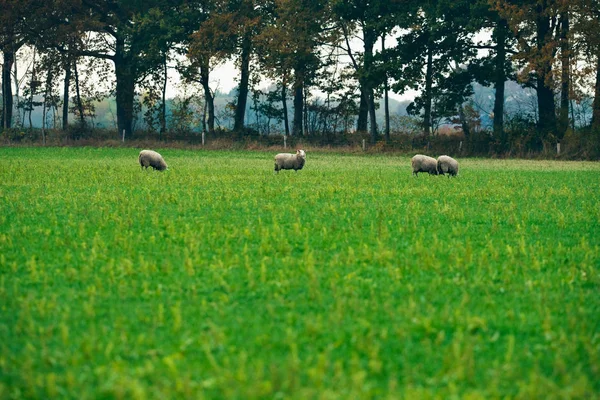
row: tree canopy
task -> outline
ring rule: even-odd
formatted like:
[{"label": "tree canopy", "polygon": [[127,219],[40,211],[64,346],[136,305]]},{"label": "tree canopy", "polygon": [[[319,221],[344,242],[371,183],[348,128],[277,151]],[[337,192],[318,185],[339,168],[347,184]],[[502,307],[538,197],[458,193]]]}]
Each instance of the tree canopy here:
[{"label": "tree canopy", "polygon": [[[231,111],[234,121],[232,130],[241,135],[248,133],[246,111],[250,93],[256,93],[254,108],[270,119],[284,120],[285,134],[299,135],[330,132],[332,122],[353,118],[355,131],[368,132],[374,143],[380,138],[376,111],[389,88],[400,94],[415,90],[417,94],[407,111],[419,120],[424,136],[435,134],[439,125],[458,122],[467,138],[470,133],[465,115],[473,112],[473,83],[491,86],[495,94],[493,109],[488,112],[493,125],[489,134],[505,145],[510,138],[505,134],[505,82],[512,80],[535,91],[536,105],[528,117],[534,119],[537,143],[560,141],[568,130],[587,127],[597,133],[600,129],[600,44],[597,33],[600,26],[600,8],[595,0],[483,0],[471,1],[429,0],[423,3],[412,0],[272,0],[259,2],[252,0],[51,0],[44,2],[0,0],[0,50],[2,54],[2,128],[10,128],[13,122],[14,99],[19,99],[15,58],[21,48],[35,49],[35,65],[28,73],[27,94],[44,97],[44,107],[60,102],[56,80],[63,78],[63,126],[67,125],[69,94],[74,86],[76,107],[83,123],[86,119],[86,80],[80,81],[82,63],[87,63],[84,74],[93,70],[109,84],[116,100],[117,131],[131,136],[137,111],[145,106],[149,122],[158,111],[162,133],[166,128],[166,93],[169,73],[178,72],[189,84],[199,83],[208,121],[204,126],[213,133],[220,114]],[[237,97],[227,109],[215,109],[211,75],[216,65],[233,60],[239,68]],[[591,110],[575,124],[575,106],[590,98]],[[259,94],[255,85],[263,78],[273,82],[272,93]],[[311,113],[319,113],[320,122],[312,126]]]}]

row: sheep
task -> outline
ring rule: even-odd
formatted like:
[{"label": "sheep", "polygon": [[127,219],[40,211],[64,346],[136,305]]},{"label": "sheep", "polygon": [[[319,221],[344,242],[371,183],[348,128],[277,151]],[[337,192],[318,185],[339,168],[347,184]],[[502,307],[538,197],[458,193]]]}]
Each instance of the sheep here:
[{"label": "sheep", "polygon": [[457,176],[459,168],[458,162],[454,159],[446,155],[438,156],[437,162],[437,166],[438,174],[443,175],[447,173],[448,177],[453,176]]},{"label": "sheep", "polygon": [[275,161],[274,171],[278,173],[281,169],[292,169],[296,171],[302,169],[306,161],[306,154],[304,150],[297,150],[296,154],[286,153],[280,153],[276,155],[274,159]]},{"label": "sheep", "polygon": [[412,169],[413,171],[413,175],[418,176],[418,172],[426,172],[433,176],[438,174],[437,166],[437,162],[434,158],[427,156],[418,154],[414,156],[411,160]]},{"label": "sheep", "polygon": [[146,168],[146,170],[149,166],[156,170],[162,171],[168,169],[168,167],[162,156],[158,153],[154,151],[150,150],[143,150],[139,153],[139,157],[138,159],[142,169]]}]

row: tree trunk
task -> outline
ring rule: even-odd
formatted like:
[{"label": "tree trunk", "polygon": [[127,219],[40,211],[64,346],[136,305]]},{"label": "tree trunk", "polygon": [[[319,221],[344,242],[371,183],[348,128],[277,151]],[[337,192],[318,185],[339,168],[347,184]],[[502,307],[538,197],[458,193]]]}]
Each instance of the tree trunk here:
[{"label": "tree trunk", "polygon": [[[384,79],[384,97],[385,119],[385,139],[388,144],[390,141],[390,124],[389,103],[389,99],[388,90],[389,92],[387,72]],[[382,52],[386,51],[385,50],[385,33],[382,37]]]},{"label": "tree trunk", "polygon": [[558,129],[558,138],[559,142],[564,136],[569,126],[569,111],[570,77],[570,45],[568,37],[569,31],[569,17],[568,12],[566,9],[563,15],[561,14],[560,22],[561,42],[561,94],[559,118]]},{"label": "tree trunk", "polygon": [[303,134],[308,135],[313,134],[312,126],[309,122],[308,101],[309,95],[307,90],[306,85],[303,84],[303,125],[304,129],[303,130]]},{"label": "tree trunk", "polygon": [[[363,82],[367,96],[367,104],[369,112],[369,120],[370,124],[369,128],[371,137],[371,142],[375,144],[378,138],[375,109],[374,85],[372,79],[367,77],[368,78],[363,79]],[[375,31],[371,29],[364,29],[364,60],[363,64],[364,72],[368,77],[372,73],[373,63],[373,50],[377,37]]]},{"label": "tree trunk", "polygon": [[116,87],[117,127],[118,125],[119,137],[124,131],[126,136],[131,137],[132,132],[133,114],[133,106],[135,85],[134,78],[131,73],[131,67],[115,63],[116,75],[117,80]]},{"label": "tree trunk", "polygon": [[252,96],[253,108],[254,106],[256,120],[255,125],[259,135],[260,135],[261,131],[260,124],[260,109],[258,104],[260,95],[258,91],[253,90]]},{"label": "tree trunk", "polygon": [[597,72],[596,70],[595,88],[594,99],[592,109],[592,119],[591,126],[593,131],[600,135],[600,47],[597,56],[596,64]]},{"label": "tree trunk", "polygon": [[359,132],[366,132],[368,128],[368,96],[367,92],[365,91],[364,84],[360,83],[360,94],[361,92],[360,100],[358,117],[356,130]]},{"label": "tree trunk", "polygon": [[33,51],[32,68],[30,83],[30,94],[28,108],[28,114],[29,128],[31,129],[33,128],[32,119],[32,114],[34,107],[34,95],[37,91],[36,70],[36,59],[37,49],[34,47]]},{"label": "tree trunk", "polygon": [[202,119],[202,132],[206,133],[207,131],[207,124],[206,120],[207,116],[207,107],[208,101],[205,99],[203,110]]},{"label": "tree trunk", "polygon": [[118,40],[117,43],[114,61],[115,66],[116,84],[116,99],[117,117],[118,135],[120,138],[124,131],[126,136],[131,137],[132,133],[133,115],[133,106],[135,90],[135,75],[131,64],[131,60],[123,56],[123,49],[124,45],[122,40]]},{"label": "tree trunk", "polygon": [[244,126],[246,108],[249,86],[249,68],[251,52],[252,48],[251,47],[250,33],[247,33],[244,37],[242,42],[241,61],[241,76],[238,91],[237,105],[235,110],[234,129],[235,132],[242,133]]},{"label": "tree trunk", "polygon": [[465,139],[468,141],[471,134],[470,128],[468,122],[464,113],[464,109],[462,104],[459,104],[459,117],[462,129],[465,136]]},{"label": "tree trunk", "polygon": [[424,135],[428,138],[431,133],[431,129],[432,123],[431,119],[432,99],[432,92],[433,70],[433,46],[431,42],[429,42],[427,49],[426,76],[425,79],[424,104],[424,120],[423,118]]},{"label": "tree trunk", "polygon": [[537,97],[539,116],[538,128],[540,133],[543,140],[551,133],[556,133],[556,119],[554,95],[552,79],[552,57],[549,57],[544,53],[548,51],[545,47],[552,34],[550,26],[550,20],[545,14],[545,1],[543,5],[538,5],[538,15],[536,19],[537,31],[537,49],[541,58],[537,72],[536,85]]},{"label": "tree trunk", "polygon": [[166,93],[168,80],[167,59],[166,54],[163,61],[163,77],[162,98],[160,114],[160,130],[159,132],[161,136],[165,134],[166,130]]},{"label": "tree trunk", "polygon": [[287,83],[285,78],[282,82],[281,97],[283,112],[284,121],[285,135],[289,136],[290,131],[289,130],[289,121],[287,105],[287,96],[286,89]]},{"label": "tree trunk", "polygon": [[209,68],[208,60],[201,63],[200,70],[200,78],[202,86],[204,90],[205,101],[208,114],[208,132],[212,135],[214,135],[214,124],[215,120],[214,105],[214,98],[209,86]]},{"label": "tree trunk", "polygon": [[46,118],[47,98],[51,90],[52,80],[53,78],[52,69],[49,69],[47,75],[46,83],[45,87],[43,103],[42,128],[42,133],[43,145],[46,146]]},{"label": "tree trunk", "polygon": [[43,105],[42,118],[42,140],[44,147],[46,144],[46,135],[45,137],[46,130],[45,132],[46,126],[46,97],[44,97]]},{"label": "tree trunk", "polygon": [[84,110],[81,97],[78,73],[77,64],[77,63],[76,59],[73,65],[73,70],[75,79],[76,95],[76,102],[79,115],[80,123],[80,127],[84,127],[85,125],[85,121]]},{"label": "tree trunk", "polygon": [[371,143],[375,144],[378,139],[378,134],[376,117],[375,102],[374,90],[370,87],[369,100],[369,107],[370,127]]},{"label": "tree trunk", "polygon": [[495,80],[494,84],[495,90],[495,94],[493,112],[493,133],[495,138],[500,139],[503,144],[506,144],[506,138],[504,132],[503,120],[505,96],[505,87],[506,75],[505,71],[506,61],[506,38],[508,31],[508,26],[505,20],[500,20],[495,28],[494,34],[496,43],[495,72]]},{"label": "tree trunk", "polygon": [[63,99],[62,118],[62,129],[66,130],[68,126],[69,110],[69,94],[71,75],[71,58],[69,54],[65,66],[65,71]]},{"label": "tree trunk", "polygon": [[11,128],[12,124],[13,100],[11,77],[11,69],[14,62],[14,51],[5,48],[3,51],[2,81],[3,106],[2,123],[2,127],[6,129]]},{"label": "tree trunk", "polygon": [[[549,133],[556,132],[556,121],[555,108],[554,93],[551,87],[547,86],[544,77],[547,73],[537,78],[537,97],[539,113],[539,121],[538,125],[542,138],[546,138]],[[543,67],[545,71],[549,71],[551,67],[549,66]]]},{"label": "tree trunk", "polygon": [[294,73],[294,98],[293,102],[294,108],[294,116],[292,128],[292,135],[297,136],[303,136],[303,131],[304,91],[304,76],[302,67],[297,67]]}]

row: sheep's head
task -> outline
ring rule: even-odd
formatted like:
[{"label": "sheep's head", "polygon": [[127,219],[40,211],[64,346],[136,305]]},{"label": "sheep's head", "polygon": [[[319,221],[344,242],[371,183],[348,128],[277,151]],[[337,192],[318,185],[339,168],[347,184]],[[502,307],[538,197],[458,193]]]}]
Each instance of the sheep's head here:
[{"label": "sheep's head", "polygon": [[302,158],[302,159],[306,159],[306,154],[304,150],[299,149],[298,151],[297,149],[296,155]]}]

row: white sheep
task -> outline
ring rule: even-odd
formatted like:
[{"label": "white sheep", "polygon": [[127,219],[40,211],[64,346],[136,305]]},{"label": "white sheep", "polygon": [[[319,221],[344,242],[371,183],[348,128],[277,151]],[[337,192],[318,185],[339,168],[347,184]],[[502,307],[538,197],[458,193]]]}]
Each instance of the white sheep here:
[{"label": "white sheep", "polygon": [[156,170],[162,171],[168,169],[168,167],[162,156],[157,152],[150,150],[143,150],[139,153],[139,157],[138,159],[142,169],[150,167],[154,168]]},{"label": "white sheep", "polygon": [[459,167],[458,162],[454,159],[446,155],[438,156],[437,163],[437,169],[439,174],[443,175],[448,173],[448,177],[458,175]]},{"label": "white sheep", "polygon": [[292,169],[296,171],[302,169],[306,161],[306,152],[303,150],[297,150],[296,154],[286,153],[280,153],[275,156],[275,164],[274,171],[278,173],[281,169]]},{"label": "white sheep", "polygon": [[427,156],[418,154],[414,156],[411,160],[413,175],[418,176],[418,172],[426,172],[433,176],[438,174],[437,166],[437,162],[434,158]]}]

